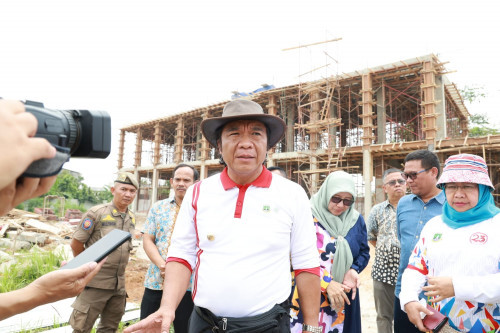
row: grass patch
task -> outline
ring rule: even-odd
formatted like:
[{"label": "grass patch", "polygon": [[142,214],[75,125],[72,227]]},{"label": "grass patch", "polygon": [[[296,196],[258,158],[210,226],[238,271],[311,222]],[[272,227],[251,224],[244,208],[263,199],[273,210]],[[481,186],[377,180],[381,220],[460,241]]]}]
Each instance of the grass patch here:
[{"label": "grass patch", "polygon": [[22,288],[34,281],[39,277],[60,267],[63,260],[66,260],[64,254],[51,251],[44,251],[40,249],[33,248],[31,252],[19,253],[16,257],[15,263],[11,264],[8,268],[0,272],[0,293],[8,292]]}]

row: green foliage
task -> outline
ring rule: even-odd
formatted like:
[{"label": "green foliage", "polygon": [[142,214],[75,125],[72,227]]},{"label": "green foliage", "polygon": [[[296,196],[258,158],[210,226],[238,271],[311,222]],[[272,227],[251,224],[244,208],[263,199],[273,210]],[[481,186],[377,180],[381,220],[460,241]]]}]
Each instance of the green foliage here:
[{"label": "green foliage", "polygon": [[0,272],[0,293],[16,290],[24,287],[39,277],[60,267],[62,261],[68,259],[61,253],[48,252],[38,251],[33,251],[16,257],[16,262],[3,271]]},{"label": "green foliage", "polygon": [[[486,136],[491,135],[500,134],[499,130],[493,127],[490,127],[491,123],[486,114],[477,113],[475,114],[471,113],[469,117],[469,136],[472,137]],[[466,102],[471,103],[480,102],[482,98],[486,97],[486,93],[484,91],[484,87],[475,87],[465,86],[460,92]]]},{"label": "green foliage", "polygon": [[481,87],[476,87],[464,86],[464,88],[463,89],[459,89],[460,93],[464,99],[466,101],[470,103],[476,102],[480,102],[482,98],[486,97],[486,93],[484,91],[484,87],[480,86]]},{"label": "green foliage", "polygon": [[[83,177],[80,176],[76,177],[66,170],[63,170],[57,177],[54,184],[47,194],[40,197],[31,199],[18,206],[17,208],[29,211],[33,211],[37,207],[43,207],[43,199],[45,195],[50,195],[61,196],[67,199],[77,199],[80,204],[76,205],[70,203],[66,200],[64,209],[78,209],[83,212],[85,211],[83,204],[86,202],[93,204],[98,204],[111,201],[113,197],[109,187],[105,186],[103,191],[94,191],[83,182]],[[49,205],[57,212],[60,210],[60,202],[56,200]]]},{"label": "green foliage", "polygon": [[486,114],[471,114],[469,117],[469,136],[474,137],[484,136],[491,135],[500,134],[499,130],[490,126],[489,128],[490,122]]}]

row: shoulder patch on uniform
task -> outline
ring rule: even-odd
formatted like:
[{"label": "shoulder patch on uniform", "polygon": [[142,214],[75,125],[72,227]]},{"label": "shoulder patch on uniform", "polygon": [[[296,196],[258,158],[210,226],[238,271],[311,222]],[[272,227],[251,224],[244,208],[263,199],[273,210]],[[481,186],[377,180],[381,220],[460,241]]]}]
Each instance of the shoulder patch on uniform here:
[{"label": "shoulder patch on uniform", "polygon": [[89,218],[85,218],[82,223],[81,226],[83,230],[88,230],[92,227],[93,223],[93,221]]},{"label": "shoulder patch on uniform", "polygon": [[109,214],[107,215],[103,218],[101,218],[101,221],[117,221]]}]

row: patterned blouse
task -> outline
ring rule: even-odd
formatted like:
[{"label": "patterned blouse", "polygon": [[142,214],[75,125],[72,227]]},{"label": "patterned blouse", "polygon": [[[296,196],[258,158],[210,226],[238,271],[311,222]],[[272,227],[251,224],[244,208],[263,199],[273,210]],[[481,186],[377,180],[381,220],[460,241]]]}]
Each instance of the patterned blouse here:
[{"label": "patterned blouse", "polygon": [[397,236],[396,213],[396,209],[387,200],[374,206],[371,211],[368,220],[368,241],[376,241],[375,258],[372,268],[372,278],[378,281],[392,285],[395,285],[397,280],[400,254],[400,244]]}]

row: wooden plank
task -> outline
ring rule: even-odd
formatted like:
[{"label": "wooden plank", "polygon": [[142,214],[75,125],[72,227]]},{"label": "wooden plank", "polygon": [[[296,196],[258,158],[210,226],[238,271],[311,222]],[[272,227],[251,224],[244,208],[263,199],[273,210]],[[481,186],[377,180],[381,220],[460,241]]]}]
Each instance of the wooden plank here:
[{"label": "wooden plank", "polygon": [[25,224],[35,228],[42,231],[50,233],[58,236],[61,231],[59,228],[53,226],[46,223],[44,223],[38,220],[32,219],[30,219],[25,222]]}]

